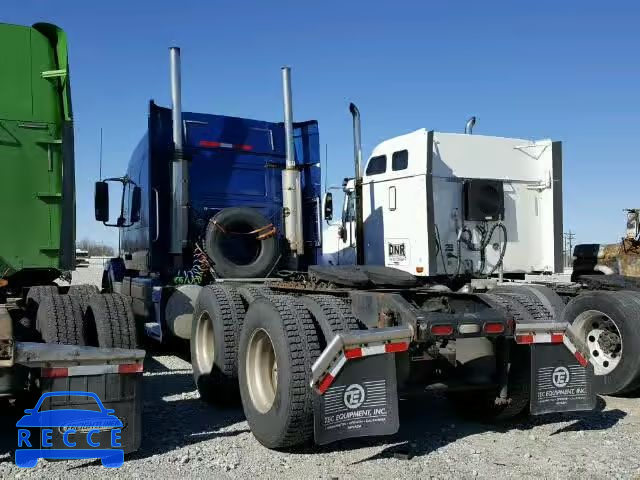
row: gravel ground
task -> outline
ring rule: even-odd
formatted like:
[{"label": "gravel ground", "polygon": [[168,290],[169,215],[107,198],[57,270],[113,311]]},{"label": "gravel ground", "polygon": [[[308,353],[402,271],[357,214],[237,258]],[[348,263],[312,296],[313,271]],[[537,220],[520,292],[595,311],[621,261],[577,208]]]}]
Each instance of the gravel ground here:
[{"label": "gravel ground", "polygon": [[[452,411],[444,398],[437,395],[401,402],[401,430],[393,437],[350,441],[285,453],[266,450],[251,435],[240,408],[220,410],[200,402],[192,381],[190,364],[179,356],[159,352],[150,354],[146,361],[143,388],[144,393],[143,438],[140,450],[128,457],[122,468],[107,471],[94,460],[62,462],[40,461],[35,469],[19,469],[13,463],[10,452],[15,446],[15,422],[21,412],[14,408],[6,410],[0,416],[0,429],[6,434],[0,438],[0,478],[95,478],[99,477],[174,478],[248,478],[252,477],[285,479],[408,478],[640,478],[640,399],[603,397],[594,412],[529,418],[500,427],[463,420]],[[82,283],[91,278],[92,272],[98,280],[100,265],[96,263],[75,277],[74,282]]]}]

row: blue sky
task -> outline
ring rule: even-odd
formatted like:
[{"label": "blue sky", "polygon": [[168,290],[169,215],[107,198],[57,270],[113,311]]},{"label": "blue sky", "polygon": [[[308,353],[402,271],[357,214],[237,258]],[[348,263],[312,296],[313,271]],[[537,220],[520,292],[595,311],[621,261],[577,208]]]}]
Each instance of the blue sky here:
[{"label": "blue sky", "polygon": [[183,107],[187,110],[279,121],[282,117],[280,67],[288,63],[292,68],[295,120],[318,119],[322,145],[328,144],[330,182],[337,183],[352,172],[351,120],[347,108],[349,100],[358,104],[363,116],[363,145],[366,156],[380,140],[423,127],[444,131],[460,131],[469,115],[479,116],[475,133],[536,139],[551,138],[564,141],[564,229],[576,232],[578,242],[615,241],[624,231],[623,208],[640,206],[637,184],[640,173],[638,157],[640,89],[640,6],[635,2],[482,1],[430,2],[327,1],[322,2],[246,1],[68,1],[4,0],[0,21],[21,24],[50,21],[66,29],[69,39],[76,133],[78,238],[89,237],[116,244],[117,234],[93,221],[93,182],[97,179],[100,127],[104,130],[104,174],[122,175],[131,152],[146,128],[148,99],[169,106],[168,46],[181,46],[183,59]]}]

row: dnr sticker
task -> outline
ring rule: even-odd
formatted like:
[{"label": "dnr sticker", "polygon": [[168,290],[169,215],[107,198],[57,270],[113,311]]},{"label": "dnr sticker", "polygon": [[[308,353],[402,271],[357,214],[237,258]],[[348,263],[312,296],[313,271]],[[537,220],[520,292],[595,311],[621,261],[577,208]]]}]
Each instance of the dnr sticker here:
[{"label": "dnr sticker", "polygon": [[347,438],[376,435],[388,435],[396,433],[399,427],[395,363],[394,355],[385,354],[348,361],[331,388],[322,395],[315,393],[314,406],[314,426],[316,443],[324,444]]},{"label": "dnr sticker", "polygon": [[387,245],[388,251],[388,258],[390,263],[401,264],[407,262],[407,249],[405,243],[393,243],[389,242]]},{"label": "dnr sticker", "polygon": [[531,414],[588,410],[592,410],[596,403],[596,397],[592,387],[592,381],[593,369],[590,365],[586,368],[581,366],[563,345],[543,344],[532,346],[532,379]]}]

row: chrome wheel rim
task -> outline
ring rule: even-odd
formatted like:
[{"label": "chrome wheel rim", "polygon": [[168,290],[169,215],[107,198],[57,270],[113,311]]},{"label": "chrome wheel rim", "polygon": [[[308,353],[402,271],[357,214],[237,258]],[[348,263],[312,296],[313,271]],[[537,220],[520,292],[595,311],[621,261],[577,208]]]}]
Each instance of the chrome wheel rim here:
[{"label": "chrome wheel rim", "polygon": [[621,360],[623,351],[623,341],[622,336],[615,322],[606,314],[597,310],[589,310],[581,313],[574,321],[573,324],[588,347],[594,367],[594,373],[597,375],[607,375],[613,372],[618,366]]}]

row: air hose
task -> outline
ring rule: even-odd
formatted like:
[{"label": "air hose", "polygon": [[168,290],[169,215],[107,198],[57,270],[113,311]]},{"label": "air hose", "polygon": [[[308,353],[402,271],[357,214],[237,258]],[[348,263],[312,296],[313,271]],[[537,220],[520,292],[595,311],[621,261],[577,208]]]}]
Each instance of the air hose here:
[{"label": "air hose", "polygon": [[188,270],[180,270],[173,280],[175,285],[199,285],[203,283],[205,273],[208,272],[212,273],[213,270],[206,254],[198,244],[195,245],[193,256],[193,261],[192,268]]},{"label": "air hose", "polygon": [[476,226],[476,228],[481,234],[481,239],[478,246],[474,245],[472,238],[472,233],[470,229],[465,226],[462,227],[459,239],[459,242],[463,242],[470,251],[480,251],[481,265],[479,271],[480,275],[484,272],[486,265],[486,256],[485,251],[488,246],[495,231],[498,227],[502,230],[504,237],[499,257],[490,272],[485,275],[490,277],[502,264],[506,252],[507,242],[507,230],[505,225],[501,222],[496,222],[488,231],[485,225]]}]

